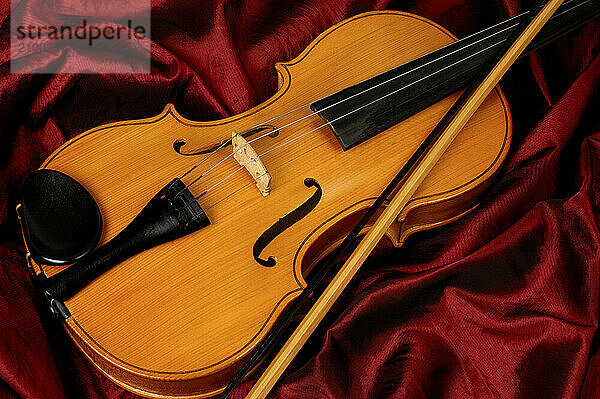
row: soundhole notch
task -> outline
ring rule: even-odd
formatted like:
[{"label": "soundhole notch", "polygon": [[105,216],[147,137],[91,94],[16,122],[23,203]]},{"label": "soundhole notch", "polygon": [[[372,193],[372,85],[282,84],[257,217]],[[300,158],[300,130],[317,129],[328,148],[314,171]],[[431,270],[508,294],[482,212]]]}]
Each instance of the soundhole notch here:
[{"label": "soundhole notch", "polygon": [[317,206],[322,196],[322,189],[315,179],[311,178],[306,178],[303,183],[307,188],[316,187],[315,192],[306,201],[286,215],[280,218],[258,238],[253,247],[253,255],[256,262],[265,267],[271,267],[275,266],[277,262],[275,256],[269,256],[266,260],[260,257],[263,250],[279,235],[305,217]]}]

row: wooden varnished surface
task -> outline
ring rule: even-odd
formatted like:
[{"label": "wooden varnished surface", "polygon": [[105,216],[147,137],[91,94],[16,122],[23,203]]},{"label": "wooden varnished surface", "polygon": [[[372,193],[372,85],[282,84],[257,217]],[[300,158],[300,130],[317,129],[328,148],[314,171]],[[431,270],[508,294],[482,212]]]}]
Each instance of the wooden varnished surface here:
[{"label": "wooden varnished surface", "polygon": [[[327,127],[318,130],[260,157],[272,177],[270,195],[263,197],[244,168],[198,200],[213,224],[188,236],[141,253],[108,271],[65,304],[73,315],[65,323],[66,330],[85,354],[109,377],[134,392],[148,396],[206,396],[223,388],[233,373],[289,302],[298,295],[305,284],[302,274],[335,245],[357,215],[377,196],[452,103],[452,98],[439,103],[345,153]],[[98,202],[104,221],[102,244],[122,230],[160,188],[201,160],[204,155],[182,156],[174,151],[173,142],[184,139],[183,151],[209,147],[257,124],[432,51],[454,40],[450,34],[428,20],[404,13],[386,11],[363,14],[335,26],[322,34],[296,59],[276,66],[280,77],[280,90],[268,101],[240,115],[214,122],[193,122],[181,117],[171,105],[155,118],[114,123],[88,131],[60,147],[41,167],[63,171],[83,184]],[[498,89],[488,99],[421,186],[388,235],[399,245],[409,233],[451,221],[476,205],[476,197],[491,180],[505,156],[510,142],[511,126],[508,105]],[[303,185],[306,178],[313,178],[323,189],[322,199],[313,211],[270,243],[261,256],[277,258],[276,267],[264,268],[253,259],[252,247],[258,237],[271,225],[307,200],[315,191]],[[316,116],[312,116],[281,131],[277,137],[268,137],[251,143],[258,155],[325,123]],[[197,196],[240,167],[232,156],[190,188]],[[232,152],[228,145],[183,180],[188,183]],[[279,127],[311,113],[307,107],[268,123]],[[62,268],[34,265],[50,276]]]}]

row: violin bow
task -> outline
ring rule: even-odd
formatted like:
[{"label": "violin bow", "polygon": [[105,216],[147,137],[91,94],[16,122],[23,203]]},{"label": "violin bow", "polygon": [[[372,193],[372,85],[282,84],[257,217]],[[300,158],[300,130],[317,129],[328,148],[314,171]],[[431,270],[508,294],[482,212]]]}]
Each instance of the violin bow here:
[{"label": "violin bow", "polygon": [[[482,75],[468,87],[432,131],[343,242],[328,260],[326,266],[316,279],[317,284],[330,268],[339,255],[347,250],[351,243],[395,189],[399,187],[389,203],[308,312],[247,395],[245,399],[262,399],[266,397],[287,367],[325,316],[398,215],[410,200],[417,189],[462,129],[500,80],[562,3],[565,0],[549,0],[548,2],[542,1],[532,14],[532,18],[524,21],[522,30],[517,28],[518,38],[509,41],[499,60],[483,71]],[[255,367],[273,342],[277,334],[273,334],[262,342],[251,357],[234,377],[220,397],[225,399],[246,374]],[[303,292],[306,296],[315,289]],[[297,310],[300,305],[296,305],[293,310]],[[280,330],[274,326],[273,330]]]}]

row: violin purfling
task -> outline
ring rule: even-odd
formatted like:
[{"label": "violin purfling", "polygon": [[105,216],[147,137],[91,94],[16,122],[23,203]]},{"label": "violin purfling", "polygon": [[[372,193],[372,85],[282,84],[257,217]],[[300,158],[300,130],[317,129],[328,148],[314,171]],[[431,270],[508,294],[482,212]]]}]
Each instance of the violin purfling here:
[{"label": "violin purfling", "polygon": [[[420,16],[397,11],[377,11],[354,16],[324,31],[296,59],[275,65],[279,78],[278,90],[269,100],[239,115],[212,122],[195,122],[180,116],[171,104],[155,117],[100,126],[79,135],[56,150],[25,185],[23,201],[18,209],[28,250],[28,265],[49,306],[62,318],[65,331],[87,358],[114,382],[131,391],[147,397],[208,397],[221,391],[288,306],[306,287],[306,277],[339,243],[453,103],[462,88],[495,53],[494,49],[510,36],[522,14],[459,41],[441,26]],[[508,152],[512,131],[510,110],[501,89],[495,89],[442,157],[385,235],[399,247],[410,234],[454,221],[477,206],[479,194],[491,184]],[[565,2],[529,48],[535,49],[600,13],[599,0],[573,0]]]}]

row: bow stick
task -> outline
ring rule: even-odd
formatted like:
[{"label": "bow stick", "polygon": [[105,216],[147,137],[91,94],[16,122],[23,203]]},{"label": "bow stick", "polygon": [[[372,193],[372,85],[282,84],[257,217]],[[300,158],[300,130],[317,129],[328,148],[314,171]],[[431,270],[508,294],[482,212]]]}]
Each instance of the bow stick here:
[{"label": "bow stick", "polygon": [[[455,138],[503,76],[558,8],[565,0],[549,0],[546,5],[543,0],[528,24],[482,79],[477,79],[461,96],[433,130],[427,138],[374,204],[341,246],[344,247],[350,237],[362,229],[361,222],[365,224],[396,187],[400,187],[387,206],[314,304],[248,394],[246,399],[261,399],[266,397],[289,364],[299,351],[349,283],[360,267],[411,198],[431,170]],[[221,398],[227,398],[239,378],[246,374],[248,366],[254,366],[258,356],[253,356],[244,366],[224,391]]]}]

